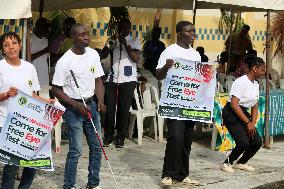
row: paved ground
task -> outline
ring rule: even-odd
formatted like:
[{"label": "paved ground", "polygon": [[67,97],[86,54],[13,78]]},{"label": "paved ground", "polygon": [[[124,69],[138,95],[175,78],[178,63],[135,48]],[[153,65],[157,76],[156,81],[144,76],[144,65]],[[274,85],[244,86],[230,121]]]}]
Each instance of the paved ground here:
[{"label": "paved ground", "polygon": [[[190,177],[199,180],[202,186],[189,187],[177,185],[172,187],[166,187],[169,189],[191,188],[202,189],[241,189],[253,188],[270,183],[280,181],[284,179],[284,138],[275,139],[272,149],[266,149],[262,148],[256,155],[250,163],[253,166],[258,169],[253,173],[249,173],[241,171],[237,171],[232,174],[225,173],[219,170],[219,166],[226,156],[222,153],[210,150],[210,133],[205,133],[200,140],[195,139],[193,144],[190,162]],[[120,189],[156,189],[163,188],[159,186],[165,147],[165,143],[156,143],[149,139],[143,138],[143,145],[139,146],[131,141],[127,140],[125,149],[117,149],[113,146],[107,148],[107,153],[109,157],[111,165],[115,173]],[[33,185],[32,189],[57,189],[62,188],[65,158],[68,147],[68,143],[62,146],[62,152],[59,154],[54,154],[54,158],[55,172],[49,172],[39,171]],[[84,144],[84,153],[81,159],[78,169],[78,176],[77,180],[78,186],[83,188],[86,184],[88,171],[87,172],[88,154],[87,144]],[[101,175],[101,181],[103,189],[116,189],[109,170],[104,159],[103,161]]]}]

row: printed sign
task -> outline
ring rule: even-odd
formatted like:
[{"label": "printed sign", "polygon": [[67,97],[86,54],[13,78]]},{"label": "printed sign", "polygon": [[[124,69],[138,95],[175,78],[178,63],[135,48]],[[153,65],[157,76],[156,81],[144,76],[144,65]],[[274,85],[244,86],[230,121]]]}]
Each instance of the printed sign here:
[{"label": "printed sign", "polygon": [[2,129],[0,136],[0,162],[7,164],[12,164],[25,167],[31,167],[46,170],[53,170],[51,151],[51,131],[64,113],[64,110],[53,105],[44,103],[20,91],[19,91],[17,96],[9,100],[8,111],[6,121]]},{"label": "printed sign", "polygon": [[164,82],[163,90],[161,96],[158,113],[162,117],[179,119],[192,120],[203,122],[212,122],[214,103],[214,99],[216,83],[216,75],[214,65],[210,63],[195,62],[182,59],[174,59],[174,66],[169,70],[166,78]]}]

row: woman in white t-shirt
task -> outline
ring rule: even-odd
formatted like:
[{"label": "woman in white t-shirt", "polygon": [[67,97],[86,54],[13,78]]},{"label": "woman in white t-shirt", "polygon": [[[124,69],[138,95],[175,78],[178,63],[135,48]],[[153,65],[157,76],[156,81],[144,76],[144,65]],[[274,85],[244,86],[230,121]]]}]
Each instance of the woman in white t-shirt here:
[{"label": "woman in white t-shirt", "polygon": [[[259,85],[256,79],[261,76],[265,75],[265,62],[260,58],[253,55],[249,55],[245,58],[245,62],[249,68],[249,72],[245,75],[235,80],[232,86],[230,93],[230,97],[228,102],[224,108],[222,114],[223,119],[224,123],[232,137],[236,143],[236,147],[234,148],[229,156],[221,166],[221,170],[231,173],[235,170],[232,168],[248,171],[254,171],[253,167],[246,164],[256,153],[262,145],[262,138],[256,130],[255,126],[257,119],[258,109],[259,89]],[[237,160],[236,164],[233,166],[231,165]],[[248,109],[251,109],[251,113],[248,113]]]},{"label": "woman in white t-shirt", "polygon": [[[19,56],[21,48],[21,42],[20,38],[18,34],[14,32],[9,32],[3,34],[0,38],[0,49],[5,58],[0,61],[0,130],[1,130],[6,118],[7,114],[7,110],[9,99],[17,95],[17,91],[20,90],[38,99],[47,103],[54,103],[54,100],[50,99],[45,99],[38,96],[35,92],[40,90],[40,86],[35,68],[32,64],[20,59]],[[14,187],[15,179],[17,168],[15,165],[8,165],[6,164],[3,169],[2,181],[1,185],[1,189],[13,189]],[[35,169],[31,168],[25,167],[22,174],[22,178],[20,184],[18,188],[21,189],[26,188],[24,189],[30,188],[36,172]]]}]

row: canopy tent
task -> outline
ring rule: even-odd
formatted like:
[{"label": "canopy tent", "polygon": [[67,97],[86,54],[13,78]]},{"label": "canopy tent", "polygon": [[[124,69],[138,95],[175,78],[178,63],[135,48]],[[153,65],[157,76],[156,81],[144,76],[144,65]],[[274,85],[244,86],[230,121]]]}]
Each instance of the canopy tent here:
[{"label": "canopy tent", "polygon": [[1,0],[0,15],[0,19],[13,19],[28,18],[32,17],[31,8],[31,0]]},{"label": "canopy tent", "polygon": [[[59,0],[44,0],[44,6],[43,11],[49,11],[61,9],[75,9],[105,7],[118,7],[127,6],[145,8],[161,8],[176,9],[193,10],[193,0],[161,0],[163,1],[155,0],[156,1],[150,0],[105,0],[101,1],[97,0]],[[199,9],[218,9],[222,8],[229,9],[233,9],[243,11],[262,11],[271,10],[275,11],[284,10],[284,0],[263,0],[259,1],[255,0],[202,0],[198,0],[197,7]],[[40,0],[32,0],[32,11],[38,11],[40,6]]]}]

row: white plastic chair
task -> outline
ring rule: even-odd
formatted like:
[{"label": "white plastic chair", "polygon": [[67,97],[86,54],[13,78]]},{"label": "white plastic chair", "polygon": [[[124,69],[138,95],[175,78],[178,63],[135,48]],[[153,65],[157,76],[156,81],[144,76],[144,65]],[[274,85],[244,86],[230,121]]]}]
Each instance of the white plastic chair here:
[{"label": "white plastic chair", "polygon": [[[151,93],[149,85],[146,84],[146,89],[143,95],[147,99],[143,98],[142,101],[142,103],[144,108],[142,108],[140,104],[139,97],[137,90],[135,88],[134,95],[135,101],[137,106],[137,110],[130,109],[130,118],[128,131],[129,133],[129,137],[131,140],[132,136],[135,123],[135,120],[137,120],[138,140],[138,145],[141,145],[142,143],[143,129],[143,122],[146,117],[153,117],[154,124],[155,140],[156,142],[157,140],[157,109],[153,108],[152,102],[148,100],[150,99],[151,101]],[[146,99],[146,103],[144,103],[145,101]]]},{"label": "white plastic chair", "polygon": [[270,77],[271,75],[271,80],[275,85],[275,87],[279,85],[279,83],[280,77],[278,72],[276,72],[278,71],[274,69],[270,69],[269,71]]},{"label": "white plastic chair", "polygon": [[[259,79],[260,90],[261,90],[265,91],[266,89],[266,79]],[[269,80],[270,85],[271,89],[276,89],[276,85],[273,81]]]},{"label": "white plastic chair", "polygon": [[217,73],[217,78],[221,85],[224,86],[225,86],[226,79],[226,75],[223,73]]},{"label": "white plastic chair", "polygon": [[230,92],[233,82],[237,79],[235,77],[231,75],[227,75],[226,78],[225,87],[227,92]]},{"label": "white plastic chair", "polygon": [[[57,123],[54,129],[55,148],[55,152],[58,153],[60,152],[61,148],[61,125],[63,121],[62,118],[57,122]],[[51,90],[51,86],[42,86],[40,91],[39,92],[39,96],[49,99],[47,98],[50,98],[49,93],[50,88]]]}]

